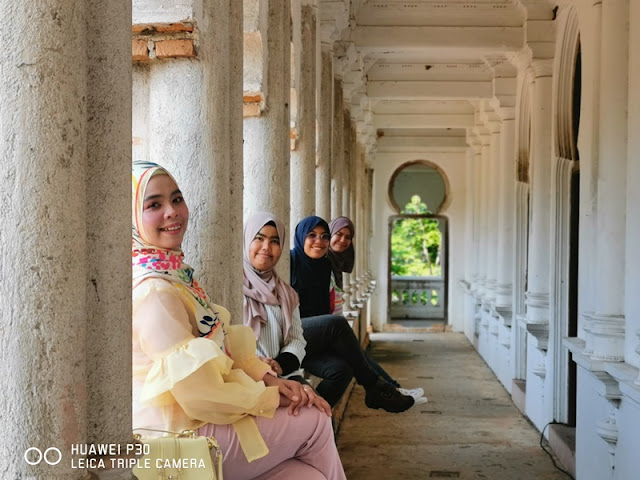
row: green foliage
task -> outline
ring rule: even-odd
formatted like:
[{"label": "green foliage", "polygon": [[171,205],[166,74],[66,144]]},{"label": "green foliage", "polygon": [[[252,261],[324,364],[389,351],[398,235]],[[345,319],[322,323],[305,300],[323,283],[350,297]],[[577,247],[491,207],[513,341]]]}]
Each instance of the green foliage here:
[{"label": "green foliage", "polygon": [[[391,273],[395,276],[441,276],[441,268],[439,256],[441,241],[441,234],[438,228],[439,220],[422,218],[405,218],[394,221],[391,239]],[[401,213],[410,214],[429,214],[427,206],[418,195],[414,194]]]}]

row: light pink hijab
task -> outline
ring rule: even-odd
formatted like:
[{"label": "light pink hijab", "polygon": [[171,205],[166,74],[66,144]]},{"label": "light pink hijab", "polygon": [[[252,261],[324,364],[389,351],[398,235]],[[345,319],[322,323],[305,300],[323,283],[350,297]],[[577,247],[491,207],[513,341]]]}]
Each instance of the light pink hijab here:
[{"label": "light pink hijab", "polygon": [[284,244],[285,234],[284,224],[272,214],[267,212],[258,212],[251,215],[244,224],[244,248],[243,267],[244,271],[243,290],[244,297],[243,308],[243,316],[244,324],[252,328],[257,338],[259,338],[261,325],[267,323],[265,304],[281,306],[284,318],[283,338],[286,340],[292,321],[293,313],[299,304],[298,296],[294,289],[282,281],[274,270],[260,271],[255,270],[249,260],[249,248],[256,235],[267,223],[271,222],[275,224],[280,240]]}]

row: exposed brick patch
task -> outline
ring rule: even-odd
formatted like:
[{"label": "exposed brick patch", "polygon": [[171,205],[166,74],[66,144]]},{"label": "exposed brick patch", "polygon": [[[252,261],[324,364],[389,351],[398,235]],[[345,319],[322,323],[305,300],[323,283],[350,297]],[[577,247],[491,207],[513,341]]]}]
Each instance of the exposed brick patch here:
[{"label": "exposed brick patch", "polygon": [[139,34],[151,35],[155,33],[168,33],[189,32],[193,32],[194,26],[188,23],[153,23],[151,24],[137,24],[132,26],[132,32],[134,35]]},{"label": "exposed brick patch", "polygon": [[197,34],[195,24],[179,22],[177,23],[165,23],[137,24],[132,26],[132,32],[133,36],[132,45],[132,60],[135,62],[145,62],[156,59],[189,58],[193,58],[197,56],[196,43]]},{"label": "exposed brick patch", "polygon": [[157,58],[191,58],[196,56],[193,40],[191,39],[181,39],[179,40],[163,40],[155,42],[155,50]]},{"label": "exposed brick patch", "polygon": [[246,103],[258,103],[262,102],[262,94],[260,93],[256,93],[250,92],[252,93],[245,93],[243,96],[243,102]]},{"label": "exposed brick patch", "polygon": [[262,109],[263,100],[263,96],[261,92],[244,92],[243,97],[243,118],[251,117],[255,117],[260,116]]},{"label": "exposed brick patch", "polygon": [[243,118],[253,117],[257,117],[260,116],[260,106],[257,104],[243,104]]},{"label": "exposed brick patch", "polygon": [[132,58],[134,62],[139,61],[143,61],[142,62],[150,60],[148,47],[148,43],[146,40],[138,39],[132,39]]}]

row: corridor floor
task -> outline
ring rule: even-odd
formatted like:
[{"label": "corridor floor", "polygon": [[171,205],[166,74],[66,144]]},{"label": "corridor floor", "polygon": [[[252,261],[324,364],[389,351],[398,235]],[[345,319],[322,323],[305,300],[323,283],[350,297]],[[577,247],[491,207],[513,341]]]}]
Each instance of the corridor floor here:
[{"label": "corridor floor", "polygon": [[552,461],[539,446],[540,434],[514,406],[509,395],[463,335],[462,333],[382,333],[373,335],[369,353],[403,386],[409,388],[423,386],[429,401],[400,414],[390,414],[380,410],[368,410],[364,404],[364,389],[356,385],[349,401],[338,434],[338,446],[348,480],[479,479],[506,480],[565,480],[570,478],[554,467]]}]

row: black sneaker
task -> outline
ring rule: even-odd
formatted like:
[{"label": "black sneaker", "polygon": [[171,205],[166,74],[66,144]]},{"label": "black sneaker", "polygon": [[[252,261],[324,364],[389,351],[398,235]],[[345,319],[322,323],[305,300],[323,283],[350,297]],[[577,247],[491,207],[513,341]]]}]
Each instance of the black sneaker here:
[{"label": "black sneaker", "polygon": [[375,385],[366,390],[365,404],[368,408],[375,409],[381,408],[390,413],[398,413],[406,411],[413,406],[415,401],[413,397],[404,395],[399,392],[390,384],[379,379]]}]

